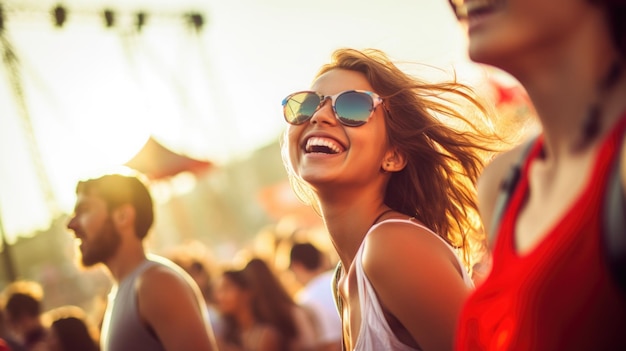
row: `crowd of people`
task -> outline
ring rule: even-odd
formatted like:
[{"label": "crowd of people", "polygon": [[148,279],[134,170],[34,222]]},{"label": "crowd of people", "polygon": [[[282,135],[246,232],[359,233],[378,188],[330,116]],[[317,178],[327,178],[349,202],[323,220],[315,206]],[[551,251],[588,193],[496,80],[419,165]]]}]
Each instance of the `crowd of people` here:
[{"label": "crowd of people", "polygon": [[[44,290],[37,281],[17,281],[5,288],[0,298],[3,324],[0,330],[0,350],[23,351],[184,350],[266,350],[299,351],[340,350],[341,334],[327,324],[339,325],[339,315],[335,313],[331,290],[331,259],[327,252],[307,242],[293,242],[294,252],[286,258],[293,260],[293,271],[281,269],[265,258],[250,256],[242,267],[234,261],[229,265],[217,265],[206,256],[184,247],[159,255],[148,252],[143,243],[153,223],[154,216],[152,199],[148,186],[141,175],[106,174],[100,177],[79,182],[76,189],[77,198],[74,213],[67,225],[79,242],[81,265],[87,268],[99,264],[105,266],[113,284],[107,299],[106,310],[102,315],[89,315],[79,306],[67,305],[43,311]],[[309,281],[325,271],[326,275],[316,283],[329,288],[306,292],[306,301],[301,302],[293,292],[307,287]],[[286,274],[293,275],[291,282],[300,281],[300,285],[294,286],[282,277]],[[299,269],[301,261],[307,262],[308,268]],[[322,320],[317,309],[322,307],[325,311]],[[306,246],[304,255],[295,247]]]},{"label": "crowd of people", "polygon": [[47,311],[43,311],[43,290],[40,284],[34,281],[15,281],[3,290],[2,313],[0,324],[0,337],[3,341],[0,345],[0,350],[19,351],[67,351],[71,350],[94,351],[99,351],[99,334],[98,327],[80,307],[68,305],[56,307]]},{"label": "crowd of people", "polygon": [[[184,248],[173,251],[161,257],[148,254],[146,260],[167,264],[185,279],[190,278],[197,285],[200,295],[196,295],[190,300],[196,300],[201,294],[203,303],[199,303],[207,332],[195,331],[201,335],[213,335],[214,339],[211,350],[276,350],[293,351],[340,350],[339,316],[336,312],[330,288],[332,271],[328,255],[310,242],[300,242],[293,245],[289,270],[282,272],[264,259],[252,256],[242,268],[231,265],[215,267],[204,257]],[[4,289],[1,300],[3,315],[0,319],[6,323],[0,325],[0,350],[25,351],[90,351],[127,349],[148,350],[150,345],[146,340],[131,340],[119,334],[112,337],[124,341],[114,347],[99,342],[106,333],[102,327],[107,324],[115,323],[128,330],[134,327],[129,321],[113,320],[114,312],[108,312],[103,315],[89,315],[83,308],[73,305],[66,305],[53,308],[44,312],[44,292],[39,282],[22,280],[11,284]],[[119,292],[122,288],[117,284],[111,297],[111,306],[122,304],[127,312],[129,302],[120,300]],[[281,273],[294,275],[299,284],[292,286],[281,278]],[[127,301],[142,299],[138,290],[135,298],[130,295],[121,295]],[[168,298],[189,299],[189,295],[173,296],[168,294]],[[181,328],[192,326],[194,321],[186,320]],[[316,279],[315,288],[308,284],[312,279]],[[125,282],[136,282],[132,278],[124,277]],[[191,337],[186,330],[184,337]],[[297,295],[289,291],[301,291]],[[307,262],[308,267],[303,267],[303,262]],[[124,319],[135,319],[124,315]]]},{"label": "crowd of people", "polygon": [[244,261],[218,267],[184,251],[164,257],[147,252],[144,242],[154,218],[151,194],[140,176],[109,174],[77,183],[75,211],[67,226],[78,239],[83,266],[104,265],[113,283],[105,313],[93,322],[78,306],[64,306],[43,312],[41,306],[42,291],[35,282],[15,282],[2,292],[0,350],[89,350],[112,351],[150,350],[305,351],[328,350],[626,350],[626,243],[626,176],[626,75],[626,0],[503,0],[481,1],[449,0],[453,10],[468,30],[470,59],[507,71],[521,83],[533,103],[541,130],[527,142],[512,146],[514,138],[495,128],[499,118],[473,88],[455,81],[437,83],[425,82],[402,71],[384,52],[374,49],[337,49],[314,77],[309,87],[287,96],[282,103],[287,128],[281,141],[284,165],[295,193],[320,215],[333,250],[329,252],[295,235],[290,239],[286,267],[276,264],[276,258],[251,251]]}]

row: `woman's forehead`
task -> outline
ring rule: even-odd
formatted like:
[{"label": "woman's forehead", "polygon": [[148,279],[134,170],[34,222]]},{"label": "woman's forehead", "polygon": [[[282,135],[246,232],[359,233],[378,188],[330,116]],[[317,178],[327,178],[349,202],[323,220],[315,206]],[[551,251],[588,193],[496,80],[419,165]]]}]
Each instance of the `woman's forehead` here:
[{"label": "woman's forehead", "polygon": [[324,95],[333,95],[342,91],[349,90],[363,90],[372,91],[372,87],[371,85],[363,73],[355,71],[343,69],[333,69],[320,75],[312,84],[311,89]]}]

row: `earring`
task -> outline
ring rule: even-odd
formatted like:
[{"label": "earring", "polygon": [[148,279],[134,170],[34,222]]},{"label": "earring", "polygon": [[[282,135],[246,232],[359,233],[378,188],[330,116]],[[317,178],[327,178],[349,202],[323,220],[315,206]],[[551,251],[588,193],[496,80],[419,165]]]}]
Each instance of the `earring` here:
[{"label": "earring", "polygon": [[388,171],[389,166],[390,168],[390,163],[385,163],[384,167],[382,167],[382,169],[383,173],[387,173]]}]

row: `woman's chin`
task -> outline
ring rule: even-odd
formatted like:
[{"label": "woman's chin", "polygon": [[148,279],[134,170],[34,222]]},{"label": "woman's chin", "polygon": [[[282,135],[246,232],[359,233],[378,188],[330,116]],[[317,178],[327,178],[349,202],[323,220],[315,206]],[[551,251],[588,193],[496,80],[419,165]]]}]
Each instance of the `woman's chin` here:
[{"label": "woman's chin", "polygon": [[477,41],[471,41],[469,46],[468,53],[469,58],[474,62],[489,65],[504,69],[516,58],[506,48],[493,45],[487,45],[487,43],[476,40]]},{"label": "woman's chin", "polygon": [[491,56],[480,50],[473,50],[470,48],[469,52],[468,52],[470,60],[477,63],[483,64],[492,65],[493,59],[492,61]]}]

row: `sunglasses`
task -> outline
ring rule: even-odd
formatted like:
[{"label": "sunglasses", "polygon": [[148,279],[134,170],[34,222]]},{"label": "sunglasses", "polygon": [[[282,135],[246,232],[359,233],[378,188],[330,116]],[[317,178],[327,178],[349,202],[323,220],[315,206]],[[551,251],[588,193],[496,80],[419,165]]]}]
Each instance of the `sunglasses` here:
[{"label": "sunglasses", "polygon": [[313,115],[324,103],[330,97],[331,103],[335,116],[340,123],[346,126],[355,127],[365,124],[377,106],[383,102],[383,99],[375,93],[361,90],[347,90],[331,96],[325,96],[313,91],[302,91],[294,93],[286,97],[282,102],[284,117],[287,122],[293,125],[299,125],[304,123],[311,119]]}]

